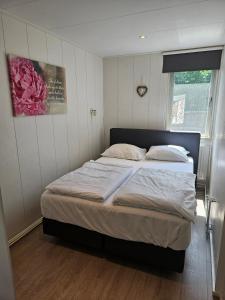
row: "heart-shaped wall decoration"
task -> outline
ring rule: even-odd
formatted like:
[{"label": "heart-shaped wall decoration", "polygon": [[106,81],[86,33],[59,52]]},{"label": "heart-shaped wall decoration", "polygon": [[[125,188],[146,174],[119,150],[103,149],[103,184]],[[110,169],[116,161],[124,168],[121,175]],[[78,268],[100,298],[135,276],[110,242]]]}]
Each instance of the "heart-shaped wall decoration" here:
[{"label": "heart-shaped wall decoration", "polygon": [[142,86],[138,86],[136,90],[138,95],[141,97],[143,97],[147,92],[148,91],[148,87],[144,85],[140,85]]}]

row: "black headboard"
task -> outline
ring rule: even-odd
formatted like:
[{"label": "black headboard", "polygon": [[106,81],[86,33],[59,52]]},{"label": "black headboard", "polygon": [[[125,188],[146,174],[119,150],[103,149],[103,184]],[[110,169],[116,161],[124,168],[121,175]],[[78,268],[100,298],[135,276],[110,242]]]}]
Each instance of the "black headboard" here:
[{"label": "black headboard", "polygon": [[177,145],[185,147],[190,153],[189,155],[193,158],[194,162],[194,173],[197,174],[198,166],[199,151],[200,141],[200,133],[184,132],[175,132],[159,130],[137,129],[113,128],[110,131],[110,145],[118,143],[126,143],[135,145],[139,147],[148,149],[152,146],[159,145]]}]

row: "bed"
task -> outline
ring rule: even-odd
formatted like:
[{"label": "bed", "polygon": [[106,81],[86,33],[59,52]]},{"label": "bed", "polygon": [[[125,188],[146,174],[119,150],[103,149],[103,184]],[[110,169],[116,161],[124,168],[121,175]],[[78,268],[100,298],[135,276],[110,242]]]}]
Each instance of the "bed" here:
[{"label": "bed", "polygon": [[[41,202],[43,217],[43,229],[44,233],[56,236],[67,240],[103,251],[106,256],[113,255],[126,258],[175,271],[182,272],[184,266],[185,250],[189,245],[191,237],[191,223],[184,219],[174,215],[137,208],[115,206],[112,204],[113,194],[103,203],[98,203],[87,201],[74,197],[54,194],[46,190],[42,196]],[[198,156],[200,136],[198,133],[183,133],[153,130],[127,129],[113,128],[110,132],[110,144],[123,143],[129,143],[144,148],[148,148],[152,145],[175,144],[185,147],[190,153],[190,158],[188,163],[162,162],[158,161],[141,161],[137,162],[103,157],[96,161],[106,164],[117,164],[129,166],[136,168],[143,167],[153,169],[164,169],[197,173],[198,163]]]}]

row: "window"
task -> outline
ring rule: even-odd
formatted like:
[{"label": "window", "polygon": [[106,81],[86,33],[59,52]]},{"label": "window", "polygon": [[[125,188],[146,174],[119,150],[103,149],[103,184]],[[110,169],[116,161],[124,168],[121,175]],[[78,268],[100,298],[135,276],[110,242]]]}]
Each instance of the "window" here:
[{"label": "window", "polygon": [[211,102],[212,88],[213,78],[214,72],[210,70],[203,70],[199,71],[178,72],[172,73],[171,79],[172,85],[172,95],[170,121],[170,129],[178,131],[193,131],[200,132],[203,137],[207,137],[210,135],[211,121],[212,107]]}]

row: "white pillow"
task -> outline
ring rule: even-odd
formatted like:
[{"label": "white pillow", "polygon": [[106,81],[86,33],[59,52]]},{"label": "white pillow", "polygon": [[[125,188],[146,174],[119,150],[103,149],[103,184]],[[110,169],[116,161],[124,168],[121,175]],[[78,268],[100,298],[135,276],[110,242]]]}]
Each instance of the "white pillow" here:
[{"label": "white pillow", "polygon": [[147,152],[146,157],[148,159],[157,160],[168,161],[183,162],[187,162],[188,160],[188,155],[187,157],[188,151],[184,148],[179,146],[173,147],[169,145],[164,145],[166,146],[154,146],[150,147],[149,151]]},{"label": "white pillow", "polygon": [[[169,146],[168,147],[177,149],[178,150],[184,153],[184,154],[188,154],[191,153],[184,148],[185,147],[174,145],[168,145]],[[167,146],[167,145],[165,146],[166,148]]]},{"label": "white pillow", "polygon": [[133,145],[129,144],[114,144],[103,152],[101,155],[105,157],[117,158],[130,160],[134,160],[138,161],[141,160],[145,160],[146,149],[143,149]]}]

